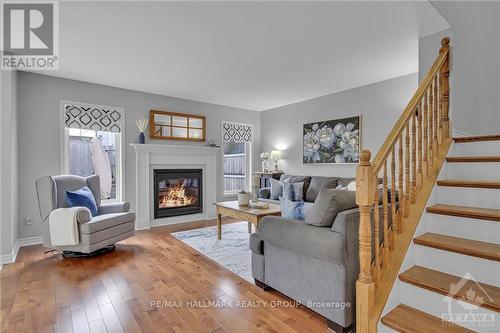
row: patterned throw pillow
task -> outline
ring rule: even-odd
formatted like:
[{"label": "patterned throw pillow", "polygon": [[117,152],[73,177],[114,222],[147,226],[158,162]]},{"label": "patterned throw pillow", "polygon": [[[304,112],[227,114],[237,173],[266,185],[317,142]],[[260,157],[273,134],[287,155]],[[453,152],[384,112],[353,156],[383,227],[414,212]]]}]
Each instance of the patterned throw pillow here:
[{"label": "patterned throw pillow", "polygon": [[282,217],[287,218],[293,219],[301,221],[304,221],[304,216],[303,212],[304,202],[302,201],[291,201],[285,198],[281,197],[280,196],[280,201],[281,213]]},{"label": "patterned throw pillow", "polygon": [[304,185],[304,182],[296,183],[291,183],[288,179],[283,182],[283,197],[291,201],[303,201],[304,193],[303,189]]},{"label": "patterned throw pillow", "polygon": [[271,183],[271,190],[270,199],[273,200],[277,200],[280,198],[279,197],[283,195],[283,183],[275,179],[272,178],[270,179]]}]

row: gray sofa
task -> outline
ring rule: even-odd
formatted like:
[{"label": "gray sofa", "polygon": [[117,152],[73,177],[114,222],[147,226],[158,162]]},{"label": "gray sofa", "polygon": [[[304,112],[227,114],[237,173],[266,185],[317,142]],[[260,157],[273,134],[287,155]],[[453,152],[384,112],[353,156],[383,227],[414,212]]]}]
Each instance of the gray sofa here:
[{"label": "gray sofa", "polygon": [[[336,332],[348,332],[354,329],[355,313],[355,285],[359,272],[358,240],[359,208],[343,210],[337,214],[331,226],[319,227],[295,220],[272,216],[264,218],[260,223],[256,232],[250,236],[250,246],[252,253],[252,274],[257,285],[264,289],[274,289],[301,303],[326,318],[329,327]],[[339,181],[344,187],[351,179],[344,179],[333,177],[322,177],[322,181],[314,181],[312,176],[308,185],[329,184],[327,188],[335,188]],[[261,191],[260,195],[263,201],[271,201],[265,198],[267,190]],[[305,197],[306,201],[315,198],[314,196],[307,197],[308,187]],[[320,192],[317,187],[309,194]],[[311,209],[313,202],[307,203]]]},{"label": "gray sofa", "polygon": [[54,248],[51,241],[49,229],[48,217],[54,209],[67,207],[66,198],[66,191],[74,191],[86,186],[91,190],[98,207],[98,216],[91,217],[89,210],[80,210],[76,216],[79,234],[79,244],[70,246],[56,246],[63,251],[63,257],[84,257],[89,255],[102,253],[114,249],[114,244],[134,235],[135,223],[135,213],[129,211],[131,205],[127,202],[101,203],[100,184],[99,177],[95,175],[86,178],[72,175],[61,175],[59,176],[47,176],[40,178],[36,181],[36,188],[41,219],[44,225],[43,232],[43,242],[45,247]]}]

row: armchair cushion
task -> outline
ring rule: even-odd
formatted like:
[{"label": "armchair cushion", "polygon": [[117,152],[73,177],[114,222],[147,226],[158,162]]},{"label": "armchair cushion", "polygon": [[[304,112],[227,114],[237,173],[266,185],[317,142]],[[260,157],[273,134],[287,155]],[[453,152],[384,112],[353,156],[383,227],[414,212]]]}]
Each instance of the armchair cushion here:
[{"label": "armchair cushion", "polygon": [[121,224],[130,222],[135,220],[135,214],[132,212],[125,212],[121,213],[115,213],[100,215],[93,217],[91,221],[84,223],[80,225],[80,232],[89,234],[95,232],[113,227]]},{"label": "armchair cushion", "polygon": [[341,264],[345,264],[345,237],[340,233],[331,231],[330,228],[320,227],[309,225],[299,221],[273,216],[266,216],[259,224],[257,231],[257,235],[264,243],[264,250],[267,242],[275,246],[295,252],[305,256],[313,257],[326,262],[333,262]]},{"label": "armchair cushion", "polygon": [[73,191],[66,190],[66,201],[68,207],[84,207],[88,208],[93,216],[97,216],[98,212],[97,205],[94,197],[90,189],[86,186],[85,186],[77,190]]},{"label": "armchair cushion", "polygon": [[130,209],[130,203],[128,202],[115,202],[111,203],[108,203],[99,205],[98,208],[99,215],[115,213],[128,212]]}]

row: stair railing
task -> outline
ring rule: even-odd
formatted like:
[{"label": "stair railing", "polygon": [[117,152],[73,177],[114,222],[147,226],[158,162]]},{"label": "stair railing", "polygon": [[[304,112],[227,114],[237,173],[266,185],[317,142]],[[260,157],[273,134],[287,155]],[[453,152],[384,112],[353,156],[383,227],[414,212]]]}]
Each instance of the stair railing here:
[{"label": "stair railing", "polygon": [[[449,38],[444,38],[437,58],[405,109],[374,158],[370,163],[371,151],[363,150],[360,155],[360,162],[356,172],[356,200],[360,210],[359,233],[359,250],[360,272],[356,285],[356,325],[358,333],[377,332],[377,325],[414,233],[450,145],[449,92],[450,54]],[[378,206],[381,192],[382,207]]]}]

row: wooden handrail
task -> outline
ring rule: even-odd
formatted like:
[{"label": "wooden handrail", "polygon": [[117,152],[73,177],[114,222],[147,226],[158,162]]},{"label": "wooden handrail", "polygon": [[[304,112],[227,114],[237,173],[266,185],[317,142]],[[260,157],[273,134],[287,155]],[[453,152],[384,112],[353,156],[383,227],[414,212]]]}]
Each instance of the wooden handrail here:
[{"label": "wooden handrail", "polygon": [[417,108],[418,104],[422,99],[427,90],[443,65],[448,58],[449,52],[449,38],[444,38],[442,41],[442,46],[439,55],[425,77],[420,84],[409,103],[407,105],[402,114],[383,143],[377,154],[374,158],[372,164],[374,172],[378,172],[383,166],[383,162],[388,156],[391,151],[391,147],[395,144],[411,117],[413,111]]},{"label": "wooden handrail", "polygon": [[[450,47],[448,38],[443,38],[437,58],[372,161],[370,151],[365,150],[360,153],[360,162],[356,171],[356,201],[360,209],[359,228],[359,253],[360,271],[356,286],[356,327],[358,333],[373,333],[377,331],[377,325],[412,238],[445,158],[450,145],[449,96]],[[380,186],[378,181],[381,171],[383,181]],[[379,235],[383,236],[382,244],[379,243]],[[379,190],[383,199],[379,200]]]}]

